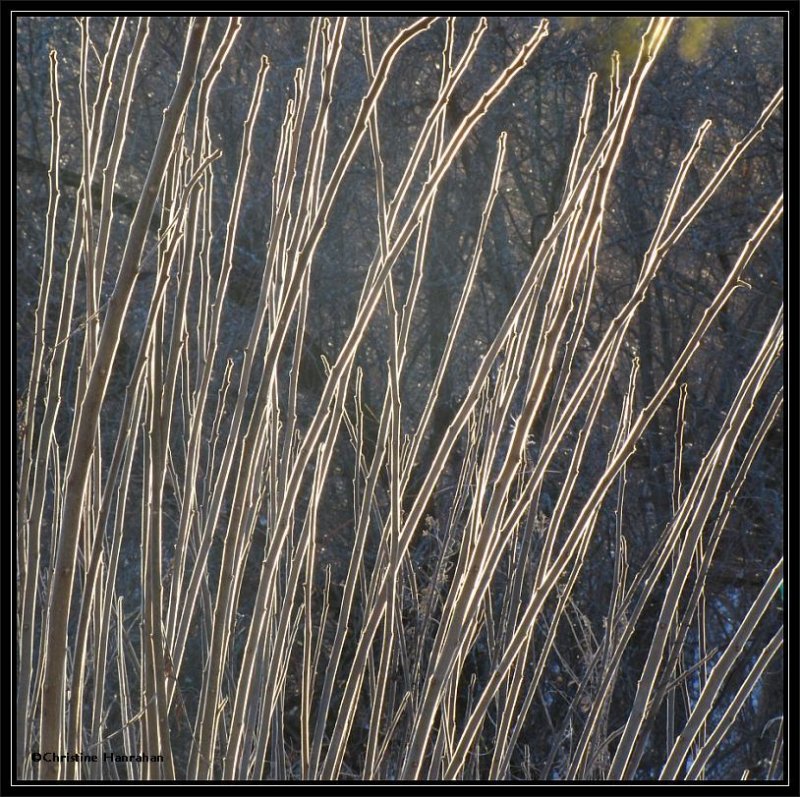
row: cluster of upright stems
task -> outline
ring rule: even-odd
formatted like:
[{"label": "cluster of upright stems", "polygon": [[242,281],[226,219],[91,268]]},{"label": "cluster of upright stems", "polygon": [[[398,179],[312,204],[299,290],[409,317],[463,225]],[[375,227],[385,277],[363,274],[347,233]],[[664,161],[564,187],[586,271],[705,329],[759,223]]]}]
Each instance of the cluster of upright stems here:
[{"label": "cluster of upright stems", "polygon": [[[599,273],[598,255],[612,182],[637,110],[637,99],[674,22],[666,17],[651,20],[628,75],[614,59],[602,133],[590,135],[598,87],[591,75],[558,208],[493,339],[472,366],[466,389],[423,474],[410,485],[484,260],[483,241],[503,184],[507,134],[497,140],[494,173],[481,198],[482,210],[446,344],[419,416],[409,425],[404,378],[434,210],[446,176],[474,128],[548,39],[545,19],[455,126],[445,124],[447,106],[479,47],[488,22],[480,19],[461,55],[454,53],[455,20],[418,19],[375,54],[368,18],[359,23],[368,87],[337,153],[328,151],[337,64],[348,20],[311,20],[306,54],[285,112],[274,163],[265,263],[247,343],[236,363],[220,355],[239,222],[270,65],[265,56],[255,77],[227,218],[220,219],[212,185],[221,154],[211,143],[210,99],[243,22],[232,18],[215,51],[207,44],[208,18],[189,19],[182,62],[120,258],[109,255],[116,179],[125,151],[136,79],[148,38],[149,20],[138,21],[121,82],[110,81],[132,25],[119,19],[104,46],[95,96],[89,96],[90,25],[83,19],[79,97],[83,175],[71,221],[60,209],[61,108],[57,53],[51,52],[50,198],[21,453],[18,498],[19,630],[17,773],[21,778],[224,779],[449,779],[547,776],[555,762],[526,760],[521,741],[546,697],[549,659],[604,505],[616,508],[614,587],[602,633],[587,650],[586,676],[574,684],[570,752],[559,764],[561,778],[631,779],[637,774],[649,730],[665,704],[673,712],[689,633],[703,616],[705,578],[748,468],[783,407],[778,391],[743,454],[741,433],[783,349],[783,316],[778,311],[696,472],[681,471],[683,412],[693,388],[681,380],[715,318],[745,282],[748,264],[783,215],[782,195],[763,216],[653,396],[636,396],[638,363],[624,354],[630,327],[658,272],[783,102],[779,90],[693,198],[683,185],[712,121],[690,137],[634,284],[585,357],[584,328]],[[358,151],[372,153],[376,216],[362,221],[374,247],[351,326],[330,362],[313,411],[300,412],[299,386],[316,249],[343,195],[343,181]],[[779,630],[720,711],[720,692],[783,581],[778,560],[721,656],[700,650],[696,698],[662,754],[660,779],[703,778],[706,766],[783,640]],[[625,557],[626,465],[657,412],[678,393],[673,519],[654,535],[651,556],[633,573]],[[396,186],[385,179],[379,102],[400,51],[435,25],[446,26],[438,88]],[[318,556],[326,530],[320,499],[334,477],[334,449],[343,435],[353,445],[351,555],[335,602]],[[132,334],[131,307],[146,246],[155,246],[157,268],[118,424],[103,423],[121,338]],[[366,439],[357,353],[378,313],[388,322],[390,337],[376,430]],[[644,608],[667,582],[624,724],[609,726],[621,661]],[[608,380],[623,366],[629,370],[629,389],[612,422],[617,430],[600,472],[583,468],[596,423],[608,419]],[[409,554],[423,533],[441,537],[434,587],[407,594],[416,564]],[[427,509],[457,446],[460,452],[450,510],[433,528]],[[548,517],[539,510],[543,480],[570,438],[571,457]],[[141,577],[137,596],[120,592],[120,562],[134,537]],[[70,362],[79,364],[66,444],[53,436],[67,409],[61,399]],[[31,751],[98,754],[98,762],[31,762]],[[158,755],[157,761],[103,763],[109,749]],[[406,291],[397,290],[392,270],[410,252],[414,269]],[[71,223],[72,243],[66,263],[54,257],[55,233]],[[241,593],[247,564],[259,563],[255,596]],[[203,628],[201,662],[186,654],[199,625]],[[103,302],[100,288],[110,274],[114,288]],[[83,315],[75,311],[78,292],[86,293]],[[224,244],[210,245],[223,220]],[[117,110],[110,139],[103,120]],[[101,197],[85,188],[102,181]]]}]

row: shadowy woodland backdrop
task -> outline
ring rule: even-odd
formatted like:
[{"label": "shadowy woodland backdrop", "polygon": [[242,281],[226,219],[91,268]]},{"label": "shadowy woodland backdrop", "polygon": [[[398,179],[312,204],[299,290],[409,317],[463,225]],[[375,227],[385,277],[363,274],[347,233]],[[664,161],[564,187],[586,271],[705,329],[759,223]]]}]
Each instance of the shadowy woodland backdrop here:
[{"label": "shadowy woodland backdrop", "polygon": [[[92,18],[16,16],[17,359],[17,775],[22,778],[174,779],[779,779],[783,778],[783,18],[713,18]],[[98,755],[98,761],[53,761],[52,754]],[[146,760],[103,760],[103,752]]]}]

